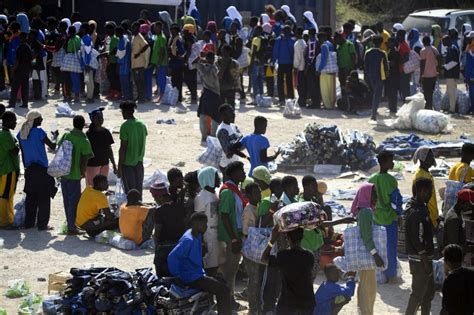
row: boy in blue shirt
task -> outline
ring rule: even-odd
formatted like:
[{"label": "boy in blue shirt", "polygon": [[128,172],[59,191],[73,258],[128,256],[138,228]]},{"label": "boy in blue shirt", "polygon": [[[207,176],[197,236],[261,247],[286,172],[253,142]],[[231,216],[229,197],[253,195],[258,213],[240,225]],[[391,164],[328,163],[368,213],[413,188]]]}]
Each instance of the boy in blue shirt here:
[{"label": "boy in blue shirt", "polygon": [[230,290],[224,283],[206,275],[203,268],[202,237],[207,229],[207,216],[201,212],[196,212],[190,218],[191,229],[187,230],[181,238],[178,243],[168,256],[168,269],[173,276],[178,278],[178,284],[186,286],[206,292],[216,296],[217,300],[218,314],[231,314],[231,303]]},{"label": "boy in blue shirt", "polygon": [[270,146],[268,139],[264,135],[266,132],[268,122],[266,118],[262,116],[257,116],[254,120],[254,133],[253,133],[242,138],[241,143],[247,150],[249,154],[251,165],[249,176],[252,176],[253,170],[254,168],[262,165],[268,168],[268,162],[273,161],[277,158],[281,151],[277,151],[273,156],[267,156],[267,150]]},{"label": "boy in blue shirt", "polygon": [[355,282],[354,280],[355,272],[347,272],[348,280],[344,286],[337,283],[339,280],[339,268],[333,264],[329,264],[325,266],[324,271],[327,280],[320,285],[315,295],[316,304],[313,315],[334,315],[338,314],[342,307],[349,302],[354,294],[355,288]]}]

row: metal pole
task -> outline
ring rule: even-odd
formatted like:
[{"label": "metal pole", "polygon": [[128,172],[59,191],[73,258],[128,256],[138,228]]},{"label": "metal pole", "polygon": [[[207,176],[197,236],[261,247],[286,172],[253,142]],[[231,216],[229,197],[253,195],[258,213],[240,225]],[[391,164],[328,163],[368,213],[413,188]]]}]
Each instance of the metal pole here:
[{"label": "metal pole", "polygon": [[177,23],[178,15],[178,6],[176,6],[175,9],[175,20],[174,18],[175,23]]},{"label": "metal pole", "polygon": [[75,0],[72,0],[72,12],[71,13],[75,12]]},{"label": "metal pole", "polygon": [[187,15],[186,4],[186,0],[184,0],[183,3],[183,16],[186,16]]}]

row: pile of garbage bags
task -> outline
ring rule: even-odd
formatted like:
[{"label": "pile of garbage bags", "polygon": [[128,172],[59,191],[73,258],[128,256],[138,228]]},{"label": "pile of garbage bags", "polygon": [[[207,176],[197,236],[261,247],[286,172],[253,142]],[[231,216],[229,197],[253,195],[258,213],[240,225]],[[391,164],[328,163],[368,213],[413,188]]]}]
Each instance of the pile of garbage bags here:
[{"label": "pile of garbage bags", "polygon": [[302,165],[327,164],[348,166],[353,170],[366,170],[373,167],[376,146],[372,137],[356,130],[348,131],[345,135],[336,125],[320,125],[316,123],[311,123],[306,125],[304,131],[295,137],[292,143],[281,146],[282,154],[282,165]]},{"label": "pile of garbage bags", "polygon": [[80,269],[72,268],[70,272],[73,277],[68,282],[68,286],[62,294],[49,297],[43,301],[43,314],[50,314],[169,314],[190,314],[192,307],[197,312],[209,309],[211,302],[208,298],[198,298],[197,302],[189,298],[178,298],[173,291],[172,279],[157,277],[150,268],[138,269],[133,272],[125,272],[113,267],[109,268],[98,268]]}]

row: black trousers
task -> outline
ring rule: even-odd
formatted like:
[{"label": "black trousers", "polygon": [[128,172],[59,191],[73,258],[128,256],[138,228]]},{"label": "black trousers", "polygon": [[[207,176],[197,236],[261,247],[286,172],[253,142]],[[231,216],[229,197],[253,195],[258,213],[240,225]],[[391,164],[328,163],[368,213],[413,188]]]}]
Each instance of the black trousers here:
[{"label": "black trousers", "polygon": [[137,89],[137,95],[138,101],[142,102],[143,101],[145,100],[145,69],[143,68],[135,68],[137,69],[132,69],[133,79]]},{"label": "black trousers", "polygon": [[182,91],[184,76],[183,67],[179,66],[173,66],[175,67],[171,67],[171,80],[172,86],[177,88],[179,92],[178,101],[182,102],[183,97],[182,96]]},{"label": "black trousers", "polygon": [[267,77],[266,75],[265,79],[267,91],[267,96],[272,97],[274,97],[274,78],[273,76]]},{"label": "black trousers", "polygon": [[[290,99],[294,98],[293,84],[292,73],[293,65],[289,64],[281,64],[278,66],[277,77],[277,85],[279,101],[284,103],[286,97]],[[284,85],[284,81],[286,81],[286,96],[285,94]]]},{"label": "black trousers", "polygon": [[11,90],[9,104],[10,106],[14,107],[16,103],[17,94],[21,87],[21,92],[22,106],[26,107],[28,106],[29,94],[29,73],[24,74],[22,73],[15,73],[13,76],[11,83]]},{"label": "black trousers", "polygon": [[424,97],[426,102],[425,109],[432,109],[433,101],[433,94],[435,89],[437,78],[435,77],[433,78],[422,78],[422,85]]},{"label": "black trousers", "polygon": [[183,74],[184,82],[187,86],[191,94],[191,101],[193,102],[197,102],[197,70],[195,69],[191,70],[186,66]]},{"label": "black trousers", "polygon": [[276,257],[270,256],[269,264],[265,268],[261,290],[262,309],[264,314],[268,312],[274,312],[279,295],[280,297],[281,285],[281,278],[279,269],[276,263]]},{"label": "black trousers", "polygon": [[46,172],[47,169],[36,164],[33,164],[25,169],[25,191],[26,195],[25,202],[25,228],[31,228],[36,225],[39,229],[45,229],[48,225],[50,218],[51,201],[50,194],[45,187],[47,184],[41,179],[48,176]]},{"label": "black trousers", "polygon": [[106,68],[107,77],[110,83],[110,90],[113,91],[121,91],[121,88],[119,75],[117,69],[117,64],[115,63],[111,63],[113,64],[108,64],[107,69]]},{"label": "black trousers", "polygon": [[143,187],[144,171],[143,163],[139,162],[136,166],[128,166],[122,165],[122,176],[125,193],[128,193],[131,189],[135,189],[139,191],[142,196]]},{"label": "black trousers", "polygon": [[398,93],[400,89],[400,76],[398,75],[392,75],[392,72],[387,78],[385,86],[386,88],[386,95],[388,99],[388,104],[390,112],[395,113],[397,112],[398,94]]},{"label": "black trousers", "polygon": [[311,108],[320,108],[321,106],[321,98],[320,83],[320,79],[319,75],[317,75],[314,69],[309,69],[307,73],[306,79],[307,89],[307,95],[311,100]]},{"label": "black trousers", "polygon": [[221,89],[220,94],[221,100],[221,104],[226,104],[226,103],[230,105],[235,109],[235,90],[230,90],[222,91]]},{"label": "black trousers", "polygon": [[90,237],[94,237],[106,230],[114,230],[118,228],[118,218],[113,218],[107,219],[104,215],[100,214],[95,218],[88,221],[81,226],[82,229],[86,231],[86,232]]},{"label": "black trousers", "polygon": [[431,307],[431,302],[434,296],[434,285],[433,270],[431,262],[430,265],[430,269],[426,272],[422,262],[414,261],[410,260],[409,263],[410,268],[410,272],[412,276],[412,292],[411,292],[406,311],[405,315],[415,315],[417,312],[419,306],[421,306],[421,315],[429,315]]},{"label": "black trousers", "polygon": [[297,88],[298,94],[298,103],[300,107],[304,107],[306,106],[307,94],[307,81],[306,83],[307,77],[307,73],[304,71],[298,71],[298,84]]},{"label": "black trousers", "polygon": [[411,74],[402,73],[401,75],[400,73],[400,91],[402,96],[402,100],[405,101],[405,99],[411,95],[410,90],[410,86]]},{"label": "black trousers", "polygon": [[346,68],[340,68],[338,72],[338,78],[340,83],[342,96],[343,95],[345,95],[345,89],[347,81],[347,77],[349,76],[351,70]]},{"label": "black trousers", "polygon": [[217,300],[218,314],[221,315],[225,315],[232,314],[231,301],[230,291],[226,284],[212,277],[205,276],[189,284],[190,287],[203,291],[216,296]]}]

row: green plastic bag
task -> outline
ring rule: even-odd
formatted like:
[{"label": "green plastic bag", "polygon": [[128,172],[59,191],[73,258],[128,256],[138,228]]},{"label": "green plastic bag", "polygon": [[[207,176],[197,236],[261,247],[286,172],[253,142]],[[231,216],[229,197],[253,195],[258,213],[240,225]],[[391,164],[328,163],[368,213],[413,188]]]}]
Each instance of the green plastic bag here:
[{"label": "green plastic bag", "polygon": [[32,293],[26,297],[18,307],[18,313],[22,315],[25,315],[36,314],[41,310],[42,302],[42,296],[34,293]]},{"label": "green plastic bag", "polygon": [[62,235],[67,235],[68,231],[68,228],[66,220],[61,226],[59,230],[59,234]]},{"label": "green plastic bag", "polygon": [[29,294],[30,290],[29,286],[24,279],[14,279],[16,280],[9,281],[8,286],[9,284],[9,288],[6,292],[6,297],[11,298],[16,298],[25,296]]},{"label": "green plastic bag", "polygon": [[0,315],[7,315],[7,313],[5,309],[4,308],[0,308]]}]

